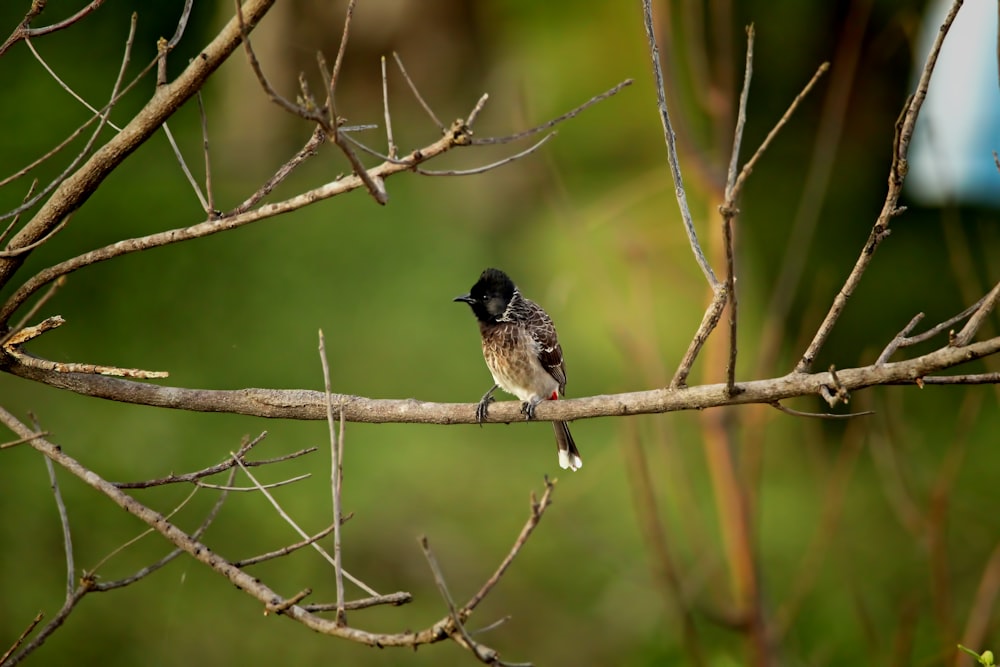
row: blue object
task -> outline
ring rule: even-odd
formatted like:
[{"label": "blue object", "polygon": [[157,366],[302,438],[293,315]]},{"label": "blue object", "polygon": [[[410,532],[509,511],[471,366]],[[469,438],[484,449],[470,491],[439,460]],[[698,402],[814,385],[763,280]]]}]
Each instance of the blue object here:
[{"label": "blue object", "polygon": [[[935,69],[931,78],[928,93],[915,127],[909,155],[909,172],[905,184],[907,194],[918,203],[926,205],[965,204],[1000,206],[1000,173],[994,160],[993,151],[1000,153],[1000,79],[998,75],[997,37],[998,33],[998,2],[994,0],[968,0],[960,10],[945,40]],[[936,0],[929,7],[924,19],[914,65],[913,90],[935,38],[951,4],[951,0]]]}]

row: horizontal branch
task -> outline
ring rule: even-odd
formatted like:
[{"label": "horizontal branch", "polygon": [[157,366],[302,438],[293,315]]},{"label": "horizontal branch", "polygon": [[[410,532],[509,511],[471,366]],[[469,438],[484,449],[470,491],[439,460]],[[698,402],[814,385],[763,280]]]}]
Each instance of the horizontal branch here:
[{"label": "horizontal branch", "polygon": [[[789,398],[820,394],[824,388],[836,384],[838,390],[851,391],[879,385],[904,383],[931,384],[929,375],[1000,352],[1000,336],[962,347],[946,347],[906,361],[836,370],[836,383],[829,372],[790,374],[775,378],[737,383],[738,391],[730,394],[724,383],[671,389],[667,388],[544,402],[537,407],[536,419],[542,421],[562,421],[601,417],[659,413],[753,403],[771,403]],[[162,386],[112,377],[58,372],[19,364],[15,358],[0,359],[0,370],[80,394],[128,403],[204,412],[221,412],[271,418],[310,420],[327,419],[325,392],[299,389],[286,390],[253,388],[233,390],[192,389]],[[408,399],[377,399],[333,393],[333,403],[343,407],[343,418],[350,422],[389,423],[477,424],[475,403],[439,403]],[[523,421],[520,403],[511,401],[492,404],[486,421],[505,423]]]}]

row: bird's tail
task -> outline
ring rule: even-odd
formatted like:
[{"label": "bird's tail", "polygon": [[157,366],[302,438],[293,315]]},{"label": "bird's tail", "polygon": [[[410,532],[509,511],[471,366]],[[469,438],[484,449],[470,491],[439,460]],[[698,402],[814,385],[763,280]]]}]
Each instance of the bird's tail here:
[{"label": "bird's tail", "polygon": [[582,467],[582,460],[566,422],[554,421],[553,426],[558,450],[559,464],[561,468],[575,471]]}]

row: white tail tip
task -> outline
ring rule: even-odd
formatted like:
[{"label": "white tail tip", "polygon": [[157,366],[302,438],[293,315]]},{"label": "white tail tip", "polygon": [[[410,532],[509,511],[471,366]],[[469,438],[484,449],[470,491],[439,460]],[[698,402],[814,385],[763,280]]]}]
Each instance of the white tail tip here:
[{"label": "white tail tip", "polygon": [[559,464],[562,469],[569,469],[575,471],[582,467],[582,460],[578,455],[572,454],[565,450],[558,450]]}]

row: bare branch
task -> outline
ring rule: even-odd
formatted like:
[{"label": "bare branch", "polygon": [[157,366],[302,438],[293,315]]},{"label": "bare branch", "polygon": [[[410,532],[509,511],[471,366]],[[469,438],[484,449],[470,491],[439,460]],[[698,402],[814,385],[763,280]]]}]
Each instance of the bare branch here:
[{"label": "bare branch", "polygon": [[[110,173],[127,157],[149,138],[172,113],[194,95],[204,82],[238,46],[242,28],[234,17],[212,41],[199,51],[199,57],[194,59],[182,73],[168,84],[160,87],[144,108],[138,111],[131,122],[99,149],[77,170],[60,181],[59,187],[29,222],[15,236],[9,245],[10,250],[32,243],[45,235],[69,213],[81,207]],[[248,27],[255,26],[273,4],[275,0],[246,0],[242,10]],[[0,259],[0,285],[5,285],[23,262],[23,257]]]},{"label": "bare branch", "polygon": [[69,18],[50,25],[37,28],[29,28],[31,21],[43,12],[46,2],[32,2],[31,7],[21,23],[0,47],[0,57],[2,57],[9,48],[18,41],[25,40],[31,37],[41,36],[68,28],[81,20],[97,9],[103,4],[105,0],[93,0]]},{"label": "bare branch", "polygon": [[346,617],[344,611],[344,597],[343,574],[341,555],[341,534],[340,527],[342,510],[341,505],[341,490],[343,479],[342,467],[343,447],[343,408],[340,404],[340,433],[335,433],[335,424],[330,374],[325,347],[325,339],[322,329],[319,332],[319,352],[324,380],[327,420],[331,450],[331,479],[334,537],[334,563],[337,606],[336,622],[340,625],[346,625]]},{"label": "bare branch", "polygon": [[[12,374],[85,395],[138,404],[196,411],[233,413],[275,418],[319,420],[326,419],[325,394],[317,391],[260,389],[214,390],[165,387],[104,376],[61,373],[19,363],[17,359],[8,359],[6,370]],[[811,374],[794,372],[784,376],[738,383],[740,393],[728,395],[725,383],[679,388],[667,388],[544,402],[537,407],[535,421],[569,421],[588,418],[661,413],[723,406],[773,402],[795,397],[820,394],[830,383],[829,371]],[[877,385],[933,383],[932,374],[972,361],[1000,353],[999,336],[960,348],[945,347],[912,359],[879,365],[838,369],[837,374],[843,389],[854,391]],[[334,393],[334,402],[343,405],[345,422],[394,423],[478,424],[472,404],[423,402],[413,399],[376,399]],[[524,423],[520,402],[506,401],[492,404],[486,421],[493,423]]]},{"label": "bare branch", "polygon": [[488,145],[510,143],[542,132],[560,123],[573,118],[588,108],[618,93],[623,89],[633,83],[633,79],[626,79],[610,89],[591,98],[575,108],[559,116],[539,125],[514,134],[500,137],[474,138],[469,142],[473,145]]},{"label": "bare branch", "polygon": [[817,413],[801,411],[786,407],[779,402],[775,402],[770,404],[774,408],[786,414],[793,416],[823,419],[847,419],[862,416],[875,415],[874,411],[865,411],[853,413]]},{"label": "bare branch", "polygon": [[915,123],[927,93],[929,82],[944,40],[964,0],[955,0],[939,30],[921,73],[916,91],[904,106],[897,124],[897,132],[893,147],[887,194],[882,209],[854,266],[809,345],[796,366],[796,372],[808,372],[820,350],[832,331],[835,324],[857,286],[880,244],[890,233],[889,226],[892,219],[903,212],[898,203],[908,166],[907,155]]},{"label": "bare branch", "polygon": [[381,65],[382,87],[385,127],[386,125],[387,147],[387,151],[388,157],[394,159],[397,154],[397,148],[394,141],[391,119],[391,115],[389,109],[387,72],[386,59],[383,55],[380,61]]},{"label": "bare branch", "polygon": [[643,15],[647,41],[649,45],[657,97],[657,103],[668,153],[668,161],[674,185],[674,190],[687,235],[696,259],[713,291],[717,291],[719,282],[705,256],[698,240],[684,188],[676,146],[676,140],[667,109],[665,87],[660,60],[660,55],[653,24],[651,0],[643,0]]},{"label": "bare branch", "polygon": [[670,383],[670,387],[674,389],[682,388],[687,386],[687,380],[694,362],[699,352],[718,323],[728,299],[728,288],[724,282],[716,288],[712,301],[706,311],[701,322]]},{"label": "bare branch", "polygon": [[1000,283],[997,283],[982,301],[981,305],[977,308],[961,331],[950,341],[951,346],[960,347],[967,345],[977,333],[983,322],[996,305],[1000,297]]},{"label": "bare branch", "polygon": [[0,655],[0,664],[5,663],[8,657],[10,657],[31,633],[38,624],[40,623],[44,616],[43,612],[38,612],[34,618],[10,647],[6,650],[4,654]]},{"label": "bare branch", "polygon": [[394,51],[393,56],[399,69],[415,98],[437,127],[444,132],[445,126],[438,118],[420,94],[415,84],[409,76],[398,53]]},{"label": "bare branch", "polygon": [[414,169],[418,174],[429,176],[460,176],[484,173],[518,160],[534,152],[557,134],[553,131],[525,150],[489,164],[474,168],[461,170],[427,170],[419,168]]}]

